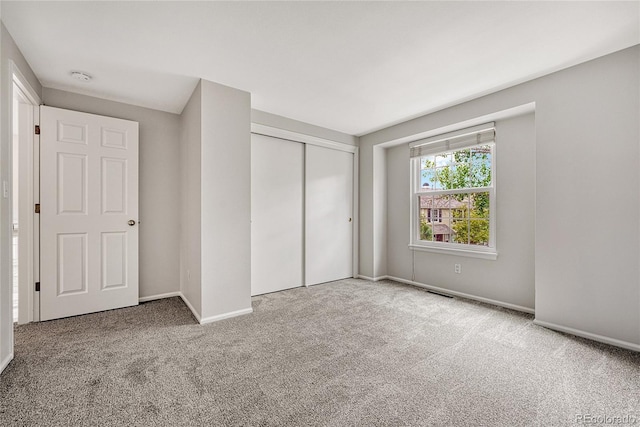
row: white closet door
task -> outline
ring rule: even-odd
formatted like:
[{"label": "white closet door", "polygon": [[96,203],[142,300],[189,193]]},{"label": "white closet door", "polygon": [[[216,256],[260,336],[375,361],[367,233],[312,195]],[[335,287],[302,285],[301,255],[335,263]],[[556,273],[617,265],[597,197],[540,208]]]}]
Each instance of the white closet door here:
[{"label": "white closet door", "polygon": [[353,154],[346,152],[307,144],[306,150],[305,173],[306,193],[305,191],[305,284],[310,285],[353,277]]},{"label": "white closet door", "polygon": [[251,294],[256,295],[303,286],[303,242],[304,144],[260,135],[253,134],[251,144],[251,284]]}]

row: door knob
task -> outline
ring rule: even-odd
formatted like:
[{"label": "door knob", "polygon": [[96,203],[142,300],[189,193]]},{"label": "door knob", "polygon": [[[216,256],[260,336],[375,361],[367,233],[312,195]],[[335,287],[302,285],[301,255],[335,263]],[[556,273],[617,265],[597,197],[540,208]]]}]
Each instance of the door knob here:
[{"label": "door knob", "polygon": [[352,218],[349,218],[349,222],[352,222]]},{"label": "door knob", "polygon": [[136,221],[134,220],[129,220],[128,223],[129,226],[134,226],[136,223]]}]

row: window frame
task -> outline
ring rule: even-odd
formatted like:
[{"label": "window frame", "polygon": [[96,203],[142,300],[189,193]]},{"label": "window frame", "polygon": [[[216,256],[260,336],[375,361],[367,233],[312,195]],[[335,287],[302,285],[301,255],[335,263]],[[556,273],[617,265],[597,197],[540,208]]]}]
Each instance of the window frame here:
[{"label": "window frame", "polygon": [[[487,187],[468,188],[445,190],[437,190],[421,191],[421,160],[425,156],[410,158],[411,181],[410,192],[411,203],[410,214],[410,238],[409,249],[416,251],[422,251],[487,259],[493,260],[497,259],[496,231],[496,141],[479,144],[483,146],[491,146],[491,185]],[[432,195],[446,195],[468,193],[485,193],[488,192],[490,208],[489,215],[489,242],[488,246],[475,245],[462,243],[431,241],[420,240],[420,207],[419,196],[427,194]],[[455,152],[473,148],[472,146],[460,147],[454,149],[444,150],[431,154],[433,156]]]}]

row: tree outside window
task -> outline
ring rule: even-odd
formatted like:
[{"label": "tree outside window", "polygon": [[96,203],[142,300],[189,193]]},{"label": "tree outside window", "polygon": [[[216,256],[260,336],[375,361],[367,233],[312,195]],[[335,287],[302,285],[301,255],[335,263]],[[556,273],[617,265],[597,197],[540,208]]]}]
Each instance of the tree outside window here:
[{"label": "tree outside window", "polygon": [[[420,240],[427,241],[449,242],[461,244],[488,246],[490,242],[490,226],[492,179],[492,161],[493,145],[491,144],[428,156],[420,157],[420,180],[421,186],[419,190],[420,216]],[[439,228],[435,223],[441,223]]]}]

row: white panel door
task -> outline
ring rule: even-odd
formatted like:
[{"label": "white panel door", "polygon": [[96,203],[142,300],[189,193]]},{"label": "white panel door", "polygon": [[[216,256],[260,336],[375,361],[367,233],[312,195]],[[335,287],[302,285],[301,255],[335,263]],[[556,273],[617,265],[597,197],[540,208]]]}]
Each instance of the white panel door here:
[{"label": "white panel door", "polygon": [[307,144],[305,162],[305,284],[310,285],[337,280],[353,276],[353,157],[352,153]]},{"label": "white panel door", "polygon": [[251,142],[251,268],[251,294],[256,295],[303,286],[303,236],[304,144],[271,137],[253,134]]},{"label": "white panel door", "polygon": [[129,121],[49,107],[41,107],[40,202],[41,264],[40,319],[46,320],[135,305],[138,301],[138,123]]}]

